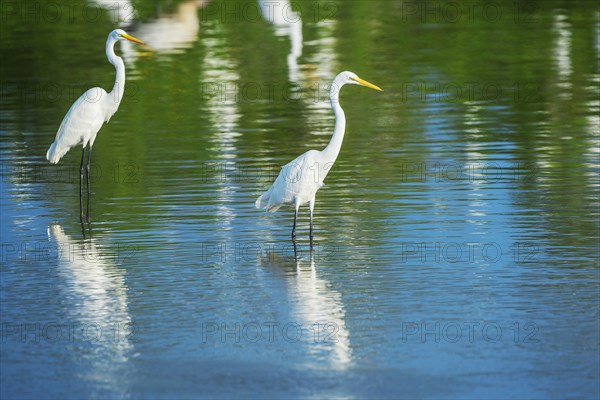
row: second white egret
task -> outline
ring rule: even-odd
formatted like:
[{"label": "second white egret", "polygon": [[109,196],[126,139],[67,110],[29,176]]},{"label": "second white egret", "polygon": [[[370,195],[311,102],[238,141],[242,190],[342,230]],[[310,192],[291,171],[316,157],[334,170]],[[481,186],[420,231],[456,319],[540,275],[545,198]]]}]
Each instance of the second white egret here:
[{"label": "second white egret", "polygon": [[340,151],[345,132],[346,121],[344,112],[339,102],[339,93],[342,87],[347,84],[361,85],[375,90],[382,91],[379,87],[360,78],[352,72],[344,71],[337,75],[331,85],[329,97],[335,117],[335,123],[333,135],[328,145],[322,151],[310,150],[283,166],[278,176],[272,186],[255,201],[256,208],[263,208],[270,212],[275,212],[283,205],[287,204],[294,205],[295,209],[292,233],[292,239],[296,239],[296,225],[299,206],[308,202],[310,210],[310,238],[312,244],[313,232],[313,213],[316,193],[323,186],[323,182],[336,159]]}]

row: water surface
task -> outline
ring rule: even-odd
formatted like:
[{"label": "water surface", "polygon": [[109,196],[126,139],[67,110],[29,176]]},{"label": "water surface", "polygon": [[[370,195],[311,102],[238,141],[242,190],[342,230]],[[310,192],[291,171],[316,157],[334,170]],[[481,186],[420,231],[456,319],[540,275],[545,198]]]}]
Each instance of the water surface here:
[{"label": "water surface", "polygon": [[[235,397],[398,398],[596,398],[599,393],[598,255],[599,227],[599,51],[600,15],[594,2],[495,2],[470,10],[466,4],[434,2],[429,13],[418,3],[384,1],[280,2],[89,2],[50,7],[31,1],[32,10],[4,7],[1,17],[1,167],[1,395],[7,398]],[[103,52],[106,34],[119,25],[149,44],[144,47],[127,44],[116,50],[126,62],[127,83],[120,109],[98,135],[92,161],[92,224],[82,230],[78,220],[78,174],[80,149],[74,149],[55,167],[44,156],[69,105],[89,86],[113,87],[114,71]],[[293,212],[288,208],[271,215],[254,208],[255,199],[273,180],[281,166],[306,150],[326,146],[335,122],[326,98],[332,77],[346,69],[386,89],[381,93],[354,86],[344,88],[340,97],[348,120],[343,149],[316,200],[314,252],[309,252],[307,208],[301,208],[296,255],[290,237]]]}]

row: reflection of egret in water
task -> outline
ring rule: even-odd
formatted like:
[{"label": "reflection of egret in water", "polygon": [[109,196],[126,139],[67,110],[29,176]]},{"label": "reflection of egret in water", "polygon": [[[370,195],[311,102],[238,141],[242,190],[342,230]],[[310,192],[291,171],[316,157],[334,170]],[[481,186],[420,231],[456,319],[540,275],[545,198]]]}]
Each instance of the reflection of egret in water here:
[{"label": "reflection of egret in water", "polygon": [[146,44],[152,49],[158,52],[172,54],[179,53],[188,48],[192,47],[198,37],[200,26],[197,10],[206,4],[207,0],[190,0],[178,4],[172,13],[163,15],[156,19],[148,22],[140,23],[135,25],[135,32],[139,35],[146,35],[145,40]]},{"label": "reflection of egret in water", "polygon": [[466,194],[469,200],[468,205],[468,212],[469,218],[466,220],[473,225],[472,229],[478,232],[485,228],[486,209],[490,203],[485,201],[483,190],[486,179],[485,173],[490,165],[486,164],[488,156],[485,150],[486,143],[483,140],[484,135],[482,126],[485,122],[482,116],[484,110],[482,106],[474,102],[466,103],[466,109],[463,115],[464,119],[464,123],[467,127],[464,132],[468,135],[464,145],[465,147],[464,152],[466,159],[465,168],[468,172],[470,178],[468,188],[470,189]]},{"label": "reflection of egret in water", "polygon": [[311,353],[316,354],[325,352],[332,368],[347,368],[351,361],[351,351],[348,331],[345,324],[345,313],[340,293],[330,288],[330,283],[319,277],[315,268],[314,253],[310,251],[310,259],[307,267],[301,258],[297,262],[297,273],[290,286],[296,291],[296,303],[295,314],[299,320],[305,321],[303,325],[318,324],[319,330],[319,336],[314,338],[314,344],[310,347]]},{"label": "reflection of egret in water", "polygon": [[[146,35],[145,42],[148,47],[157,52],[167,54],[179,53],[188,48],[192,47],[198,37],[200,26],[197,10],[207,4],[209,0],[192,0],[184,1],[177,5],[172,13],[162,15],[156,19],[145,22],[137,22],[133,24],[135,16],[134,7],[128,0],[93,0],[97,5],[106,9],[113,21],[125,27],[132,25],[131,31],[139,35]],[[124,59],[130,60],[136,57],[137,52],[130,46],[123,46]]]},{"label": "reflection of egret in water", "polygon": [[121,28],[126,28],[134,21],[135,17],[135,10],[133,6],[129,0],[88,0],[93,4],[97,5],[97,6],[107,10],[110,19],[115,23],[119,24]]},{"label": "reflection of egret in water", "polygon": [[[339,71],[345,69],[338,66],[337,53],[337,20],[329,20],[316,23],[315,28],[316,38],[305,45],[313,50],[307,54],[306,60],[311,69],[305,73],[305,77],[306,83],[316,82],[322,85],[317,94],[320,95],[319,101],[309,102],[309,110],[314,110],[320,114],[324,114],[328,117],[331,117],[329,100],[327,96],[328,88],[331,78],[336,75]],[[328,130],[322,134],[329,134]]]},{"label": "reflection of egret in water", "polygon": [[262,17],[274,25],[276,36],[288,36],[291,44],[291,48],[287,58],[289,82],[297,82],[299,79],[299,72],[298,59],[302,54],[303,41],[302,30],[302,21],[300,15],[293,10],[289,0],[258,0]]},{"label": "reflection of egret in water", "polygon": [[[591,182],[595,182],[592,186],[594,192],[598,193],[599,189],[598,183],[600,176],[600,139],[598,135],[600,134],[600,100],[598,97],[598,83],[600,80],[600,75],[596,74],[596,84],[588,86],[587,90],[596,96],[591,96],[586,105],[589,111],[586,116],[587,124],[587,131],[589,134],[590,141],[589,145],[584,146],[589,168],[588,176]],[[597,54],[600,54],[600,18],[597,18],[595,26],[595,33]],[[594,202],[598,208],[599,198],[596,194]]]},{"label": "reflection of egret in water", "polygon": [[[552,48],[552,53],[556,77],[554,83],[556,87],[554,93],[557,100],[548,102],[548,118],[551,122],[544,120],[538,130],[538,135],[545,136],[543,140],[538,142],[544,145],[538,151],[533,153],[537,159],[537,166],[541,172],[555,170],[560,165],[565,144],[576,138],[580,143],[586,162],[587,171],[577,180],[586,184],[588,193],[595,193],[585,199],[598,204],[597,196],[598,190],[600,143],[597,136],[600,131],[600,119],[599,115],[600,105],[597,93],[598,78],[594,79],[596,84],[581,88],[577,86],[577,96],[585,97],[589,96],[589,100],[585,103],[587,109],[583,112],[585,119],[584,127],[589,135],[581,135],[581,131],[572,129],[570,116],[567,110],[574,106],[571,102],[574,95],[573,56],[573,36],[576,31],[573,22],[573,16],[569,14],[570,10],[565,8],[559,8],[554,11],[552,21],[552,30],[554,34],[554,42]],[[563,194],[559,188],[555,186],[557,182],[553,174],[536,173],[536,179],[548,195],[547,200],[552,203],[551,199],[562,199]],[[595,27],[596,47],[600,46],[600,21],[596,21]],[[556,141],[557,136],[565,142]],[[582,88],[585,93],[579,93]]]},{"label": "reflection of egret in water", "polygon": [[346,69],[338,66],[337,53],[337,20],[331,20],[321,21],[315,24],[315,31],[316,39],[306,43],[307,53],[305,58],[307,63],[302,70],[302,81],[298,84],[311,93],[305,102],[308,114],[306,121],[309,131],[312,135],[323,136],[330,136],[334,118],[331,112],[331,106],[328,95],[331,79],[340,71]]},{"label": "reflection of egret in water", "polygon": [[553,53],[554,58],[559,78],[560,78],[559,86],[563,88],[570,88],[571,86],[570,79],[572,71],[571,48],[572,37],[571,26],[563,10],[559,10],[557,14],[554,15],[553,25],[553,29],[556,33],[557,37]]},{"label": "reflection of egret in water", "polygon": [[235,167],[237,155],[237,142],[240,135],[238,131],[238,121],[240,117],[237,100],[239,95],[239,66],[229,53],[230,46],[226,43],[222,24],[207,23],[204,40],[202,42],[205,48],[202,71],[205,73],[200,77],[202,90],[204,95],[203,102],[212,125],[215,127],[209,139],[210,147],[217,152],[217,170],[220,171],[218,178],[219,186],[217,190],[219,195],[217,215],[222,218],[221,222],[227,226],[231,225],[236,213],[231,203],[236,187],[229,174],[222,171]]},{"label": "reflection of egret in water", "polygon": [[[98,244],[95,239],[76,241],[66,234],[60,225],[52,225],[47,228],[49,239],[56,244],[58,251],[58,272],[65,280],[62,302],[68,308],[69,322],[75,329],[76,344],[90,345],[73,353],[81,356],[81,361],[92,366],[86,379],[97,380],[112,386],[110,390],[126,390],[123,373],[119,369],[119,364],[127,361],[133,348],[128,336],[133,333],[133,327],[128,308],[127,288],[123,271],[113,264],[118,254],[113,254]],[[82,366],[82,371],[87,371]]]},{"label": "reflection of egret in water", "polygon": [[261,263],[263,267],[287,270],[284,276],[287,284],[287,296],[291,310],[289,320],[305,329],[301,338],[308,346],[308,353],[318,366],[335,369],[345,369],[351,366],[352,360],[352,353],[348,331],[345,321],[345,312],[341,294],[333,288],[327,280],[320,277],[315,265],[315,251],[309,251],[310,259],[302,257],[302,253],[296,254],[291,248],[284,255],[274,251],[261,258]]}]

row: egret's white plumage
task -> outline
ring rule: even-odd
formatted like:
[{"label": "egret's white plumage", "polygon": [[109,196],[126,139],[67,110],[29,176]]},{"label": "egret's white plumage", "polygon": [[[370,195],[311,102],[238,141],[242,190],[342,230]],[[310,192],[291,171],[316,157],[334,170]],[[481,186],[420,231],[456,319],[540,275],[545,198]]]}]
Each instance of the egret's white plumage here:
[{"label": "egret's white plumage", "polygon": [[310,229],[312,238],[312,218],[316,193],[323,185],[324,180],[339,154],[344,137],[346,121],[344,112],[339,102],[339,92],[344,84],[356,84],[382,91],[379,87],[361,79],[355,74],[346,70],[337,75],[331,85],[329,97],[335,117],[335,123],[334,132],[328,145],[322,151],[310,150],[283,166],[278,176],[272,186],[255,201],[256,208],[263,208],[271,212],[277,211],[282,205],[291,204],[295,206],[294,225],[291,236],[295,237],[295,228],[297,215],[299,207],[308,202],[310,207]]},{"label": "egret's white plumage", "polygon": [[89,89],[76,100],[63,119],[55,138],[47,153],[47,159],[55,165],[74,145],[82,144],[84,148],[88,145],[93,146],[97,134],[103,123],[108,121],[117,110],[123,95],[125,83],[125,69],[123,61],[114,51],[115,42],[126,39],[138,43],[144,43],[120,29],[116,29],[108,35],[105,49],[108,60],[116,68],[116,77],[113,89],[110,93],[99,87]]},{"label": "egret's white plumage", "polygon": [[56,135],[55,141],[51,145],[46,155],[48,160],[53,164],[57,164],[62,157],[68,152],[71,147],[82,144],[84,148],[89,144],[92,146],[96,136],[102,125],[106,121],[116,112],[116,106],[114,111],[108,109],[109,102],[101,101],[109,96],[103,88],[93,88],[88,90],[75,101],[63,119]]},{"label": "egret's white plumage", "polygon": [[85,149],[89,144],[87,169],[88,207],[88,221],[89,219],[89,200],[90,188],[89,175],[91,152],[97,134],[104,122],[108,122],[117,110],[123,95],[125,83],[125,69],[123,60],[113,52],[115,43],[122,40],[127,40],[141,44],[144,42],[129,35],[121,29],[115,29],[108,36],[105,48],[107,59],[115,67],[116,73],[115,83],[112,91],[108,94],[104,89],[97,87],[89,89],[74,102],[63,119],[58,130],[54,141],[46,153],[47,160],[54,164],[58,163],[63,156],[74,146],[82,143],[83,149],[80,167],[80,217],[83,222],[82,192],[83,168]]}]

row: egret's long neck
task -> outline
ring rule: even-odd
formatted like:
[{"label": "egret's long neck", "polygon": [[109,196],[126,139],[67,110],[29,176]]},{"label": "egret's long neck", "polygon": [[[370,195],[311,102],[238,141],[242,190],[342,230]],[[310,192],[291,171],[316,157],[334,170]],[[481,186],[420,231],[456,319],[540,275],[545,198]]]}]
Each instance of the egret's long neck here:
[{"label": "egret's long neck", "polygon": [[125,68],[124,63],[121,57],[117,56],[114,51],[115,40],[109,40],[106,44],[106,55],[110,63],[115,67],[116,73],[115,83],[112,90],[109,94],[109,99],[110,103],[117,107],[121,101],[124,92],[125,82]]},{"label": "egret's long neck", "polygon": [[339,102],[339,93],[342,85],[335,79],[332,84],[330,90],[330,95],[329,95],[331,104],[335,117],[335,122],[334,131],[331,140],[322,153],[326,159],[332,162],[336,160],[341,148],[345,132],[346,121],[344,112]]}]

